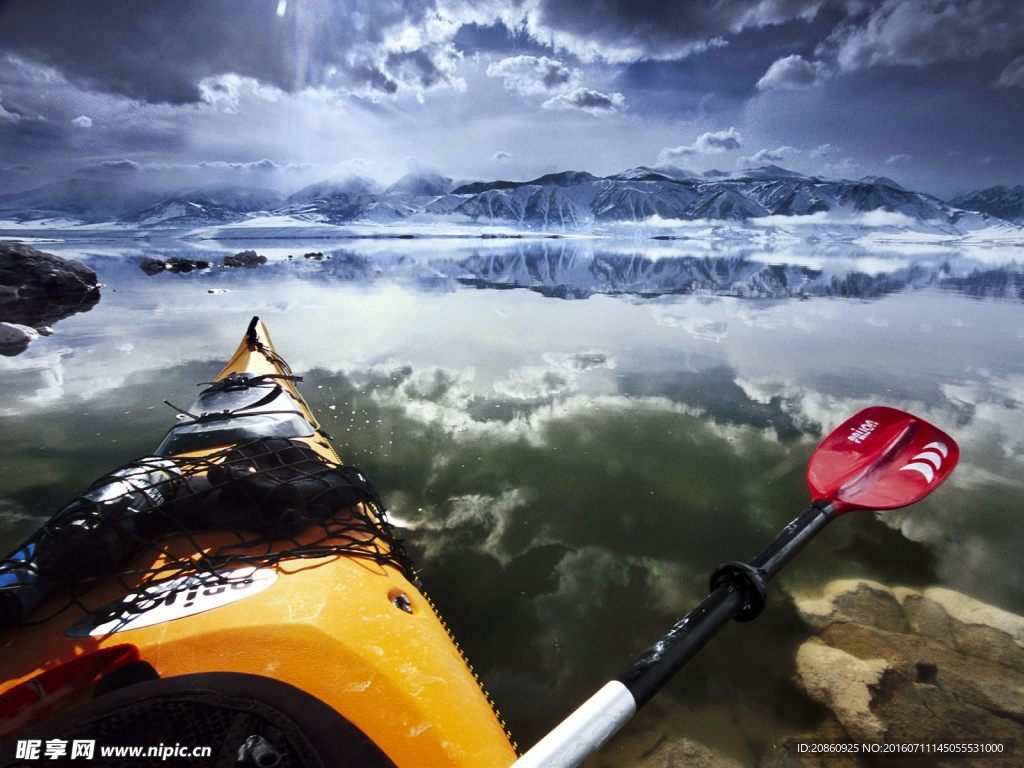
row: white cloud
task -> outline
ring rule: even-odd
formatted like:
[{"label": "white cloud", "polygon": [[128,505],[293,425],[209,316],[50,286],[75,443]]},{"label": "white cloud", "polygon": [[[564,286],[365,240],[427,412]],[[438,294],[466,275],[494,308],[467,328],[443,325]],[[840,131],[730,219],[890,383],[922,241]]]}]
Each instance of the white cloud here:
[{"label": "white cloud", "polygon": [[860,215],[860,221],[865,225],[871,227],[881,227],[890,226],[899,227],[903,226],[908,227],[913,227],[917,222],[908,215],[898,212],[881,209],[864,212]]},{"label": "white cloud", "polygon": [[578,70],[571,70],[560,61],[543,56],[539,57],[523,55],[503,59],[488,65],[486,73],[490,77],[501,78],[505,89],[525,95],[547,94],[563,91],[578,83]]},{"label": "white cloud", "polygon": [[690,145],[683,145],[672,148],[665,148],[660,151],[658,157],[659,164],[669,163],[679,158],[691,156],[697,154],[718,154],[739,149],[742,145],[741,136],[735,127],[731,127],[725,130],[714,132],[706,132],[702,134]]},{"label": "white cloud", "polygon": [[22,121],[22,115],[10,111],[4,108],[2,101],[2,92],[0,92],[0,123],[16,123]]},{"label": "white cloud", "polygon": [[810,157],[813,159],[821,159],[838,154],[840,152],[839,148],[834,145],[829,143],[824,143],[810,151]]},{"label": "white cloud", "polygon": [[1024,54],[1014,59],[1005,67],[996,83],[997,87],[1019,87],[1024,88]]},{"label": "white cloud", "polygon": [[827,172],[833,175],[841,177],[847,177],[854,176],[862,170],[862,166],[853,158],[849,156],[845,156],[837,160],[825,163],[824,167]]},{"label": "white cloud", "polygon": [[506,151],[502,150],[497,150],[492,156],[492,160],[500,162],[504,162],[509,161],[513,158],[512,154]]},{"label": "white cloud", "polygon": [[893,165],[906,163],[912,160],[912,154],[899,153],[889,156],[884,162],[888,165]]},{"label": "white cloud", "polygon": [[625,105],[625,100],[621,93],[606,94],[593,90],[580,87],[569,92],[557,95],[549,99],[542,104],[543,109],[576,109],[595,115],[612,114]]},{"label": "white cloud", "polygon": [[75,125],[84,128],[89,128],[93,126],[93,121],[91,117],[85,115],[81,115],[70,121]]},{"label": "white cloud", "polygon": [[742,167],[754,167],[770,163],[777,163],[782,161],[798,152],[794,147],[784,145],[773,149],[762,149],[749,156],[742,156],[737,159],[737,166]]},{"label": "white cloud", "polygon": [[755,86],[760,90],[796,90],[812,87],[828,76],[828,71],[823,63],[816,61],[807,61],[802,56],[794,54],[775,60]]}]

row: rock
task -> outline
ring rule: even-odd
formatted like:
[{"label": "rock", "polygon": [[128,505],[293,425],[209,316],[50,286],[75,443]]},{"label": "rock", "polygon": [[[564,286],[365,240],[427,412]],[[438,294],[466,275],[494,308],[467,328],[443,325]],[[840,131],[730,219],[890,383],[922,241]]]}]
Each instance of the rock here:
[{"label": "rock", "polygon": [[[860,580],[831,582],[819,597],[797,599],[797,610],[818,632],[798,649],[796,682],[810,698],[828,710],[817,731],[799,738],[810,741],[939,742],[1013,742],[1024,745],[1024,619],[951,590],[935,587],[923,591]],[[820,758],[798,753],[798,741],[792,738],[766,762],[774,768],[824,766]],[[957,756],[946,761],[936,759],[926,764],[993,768],[1017,764],[1014,754]],[[889,765],[852,758],[848,765]]]},{"label": "rock", "polygon": [[642,756],[641,761],[632,765],[641,765],[645,768],[743,768],[742,764],[706,746],[687,739],[669,739]]},{"label": "rock", "polygon": [[38,338],[39,334],[34,328],[23,325],[5,322],[0,322],[0,355],[13,356],[19,354],[25,350],[31,342]]},{"label": "rock", "polygon": [[246,250],[223,258],[223,265],[226,267],[245,267],[249,268],[258,266],[267,262],[267,257],[259,254],[252,250]]},{"label": "rock", "polygon": [[168,271],[176,273],[186,273],[195,270],[210,268],[211,263],[204,260],[196,260],[180,257],[172,257],[166,260],[162,260],[146,256],[139,264],[141,270],[152,276],[164,271]]},{"label": "rock", "polygon": [[878,741],[884,737],[885,727],[869,708],[874,694],[871,690],[878,686],[887,667],[885,659],[860,659],[840,649],[831,647],[819,641],[812,640],[805,643],[798,650],[796,661],[798,682],[809,696],[832,711],[847,733],[855,740]]},{"label": "rock", "polygon": [[139,265],[141,270],[148,275],[154,275],[164,271],[167,269],[167,264],[162,260],[151,257],[144,257]]},{"label": "rock", "polygon": [[684,737],[666,735],[665,731],[660,729],[656,732],[640,728],[622,732],[592,758],[585,763],[588,768],[704,768],[742,768],[746,764],[711,747]]},{"label": "rock", "polygon": [[856,621],[892,631],[905,632],[909,627],[903,608],[892,590],[882,584],[867,580],[836,580],[827,585],[821,598],[801,600],[798,607],[803,618],[814,627],[819,629],[834,623]]},{"label": "rock", "polygon": [[76,312],[88,311],[99,301],[100,293],[95,272],[78,262],[38,250],[28,245],[16,243],[0,243],[0,321],[36,328],[51,325]]},{"label": "rock", "polygon": [[308,259],[323,260],[325,255],[321,252],[310,252],[303,255],[304,258]]}]

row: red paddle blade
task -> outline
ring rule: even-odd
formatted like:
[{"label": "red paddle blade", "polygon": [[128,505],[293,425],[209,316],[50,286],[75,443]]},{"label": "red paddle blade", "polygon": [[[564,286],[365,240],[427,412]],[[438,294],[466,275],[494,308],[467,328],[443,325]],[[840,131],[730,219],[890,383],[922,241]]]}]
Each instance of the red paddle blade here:
[{"label": "red paddle blade", "polygon": [[807,480],[814,501],[829,501],[839,514],[856,509],[886,510],[902,507],[918,501],[939,486],[951,473],[959,460],[959,446],[949,435],[917,416],[886,406],[873,406],[860,411],[827,436],[814,453],[808,467]]}]

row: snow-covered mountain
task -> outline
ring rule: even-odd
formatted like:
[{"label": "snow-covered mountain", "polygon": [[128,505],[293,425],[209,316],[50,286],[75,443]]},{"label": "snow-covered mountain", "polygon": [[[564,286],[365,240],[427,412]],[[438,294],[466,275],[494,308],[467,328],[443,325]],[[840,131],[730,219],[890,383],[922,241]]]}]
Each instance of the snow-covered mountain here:
[{"label": "snow-covered mountain", "polygon": [[959,198],[949,204],[929,194],[908,190],[886,177],[868,176],[854,180],[808,176],[773,165],[728,172],[714,171],[699,174],[672,166],[636,167],[604,178],[573,169],[525,181],[476,181],[455,186],[451,179],[433,171],[416,171],[385,188],[360,175],[318,182],[282,200],[274,191],[231,188],[190,190],[159,199],[143,199],[128,212],[122,191],[95,188],[92,199],[85,181],[39,189],[21,195],[0,197],[0,215],[21,220],[59,216],[87,221],[117,219],[126,224],[145,227],[179,227],[227,224],[264,214],[317,225],[400,222],[415,217],[418,222],[473,222],[546,230],[571,230],[652,219],[745,221],[765,217],[793,217],[826,213],[853,221],[859,216],[868,224],[898,226],[924,225],[958,231],[998,223],[990,217],[1010,215],[1020,221],[1024,188],[986,190],[970,200]]},{"label": "snow-covered mountain", "polygon": [[192,228],[245,220],[254,212],[275,210],[283,201],[283,196],[273,190],[225,186],[203,189],[180,190],[150,206],[121,217],[121,221],[147,228]]},{"label": "snow-covered mountain", "polygon": [[0,195],[0,218],[22,221],[57,218],[93,222],[114,220],[132,211],[148,207],[158,202],[161,197],[158,193],[140,191],[123,180],[74,176],[68,179],[19,192]]},{"label": "snow-covered mountain", "polygon": [[229,223],[245,219],[246,215],[206,200],[184,200],[169,198],[155,205],[125,217],[124,221],[138,224],[142,227],[168,227],[179,228],[203,226],[220,223]]},{"label": "snow-covered mountain", "polygon": [[412,197],[435,197],[449,193],[453,187],[453,180],[439,173],[431,171],[418,171],[407,174],[389,186],[384,192],[389,195],[408,195]]},{"label": "snow-covered mountain", "polygon": [[954,198],[949,202],[952,206],[970,211],[975,211],[1018,223],[1024,223],[1024,185],[1009,187],[999,185],[993,187],[968,193]]},{"label": "snow-covered mountain", "polygon": [[[376,183],[366,177],[355,175],[346,178],[324,181],[305,187],[287,198],[285,205],[274,212],[278,215],[285,215],[312,222],[335,224],[357,221],[390,222],[400,220],[419,211],[423,204],[419,198],[404,191],[393,192],[381,191]],[[415,183],[403,180],[405,186],[411,186]]]},{"label": "snow-covered mountain", "polygon": [[835,180],[807,176],[772,165],[728,173],[710,171],[710,178],[673,168],[636,168],[603,178],[572,172],[552,175],[525,182],[481,182],[457,188],[450,195],[465,201],[448,203],[445,209],[477,219],[513,221],[522,225],[546,227],[584,223],[588,221],[640,221],[656,215],[664,219],[692,220],[697,219],[746,220],[770,215],[797,216],[832,211],[859,213],[882,211],[905,217],[906,223],[968,224],[973,218],[932,195],[907,190],[886,177],[867,177],[856,180]]}]

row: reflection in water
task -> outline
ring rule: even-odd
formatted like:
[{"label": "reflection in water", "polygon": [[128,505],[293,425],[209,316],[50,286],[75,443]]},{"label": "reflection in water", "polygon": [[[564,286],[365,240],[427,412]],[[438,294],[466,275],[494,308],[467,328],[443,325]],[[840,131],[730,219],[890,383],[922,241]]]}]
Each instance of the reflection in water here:
[{"label": "reflection in water", "polygon": [[[326,252],[330,260],[302,259],[303,245],[258,249],[272,260],[262,268],[147,277],[136,267],[139,254],[85,253],[108,287],[94,311],[65,321],[18,358],[0,361],[6,392],[0,479],[0,525],[8,545],[100,473],[152,449],[172,419],[160,400],[189,402],[194,383],[211,377],[254,312],[265,317],[281,351],[308,378],[303,388],[345,457],[371,474],[399,522],[428,586],[522,742],[526,744],[654,638],[703,594],[707,572],[720,561],[748,557],[805,504],[804,466],[818,438],[851,413],[873,401],[908,408],[948,429],[962,443],[963,463],[942,491],[906,512],[854,515],[825,531],[782,577],[769,610],[751,628],[728,628],[669,689],[644,722],[713,743],[749,765],[766,745],[816,718],[791,683],[794,648],[806,635],[787,593],[840,576],[868,576],[888,583],[949,585],[1019,613],[1024,612],[1024,578],[1016,564],[1024,541],[1018,510],[1024,485],[1024,344],[1019,265],[994,265],[986,254],[882,255],[855,250],[821,254],[681,253],[684,243],[642,252],[561,241],[437,250],[418,243]],[[518,285],[532,290],[475,290]]]},{"label": "reflection in water", "polygon": [[[410,241],[398,247],[385,241],[354,248],[324,249],[322,242],[315,245],[324,258],[307,258],[301,245],[284,250],[275,243],[259,251],[278,257],[259,270],[276,278],[300,276],[307,279],[353,282],[400,282],[425,290],[452,290],[459,285],[497,289],[526,288],[554,298],[581,299],[597,294],[651,296],[698,294],[785,299],[818,296],[874,298],[901,291],[933,286],[976,297],[1024,299],[1024,270],[1019,253],[1004,254],[980,248],[960,252],[938,247],[910,252],[870,250],[851,244],[790,243],[769,248],[719,242],[713,248],[694,240],[659,243],[544,239],[537,241],[477,241],[473,244],[445,241]],[[119,263],[107,269],[132,269],[145,256],[209,260],[218,265],[231,250],[212,251],[177,245],[141,249],[127,259],[120,249],[113,255]],[[218,278],[229,283],[246,277],[221,268]]]}]

